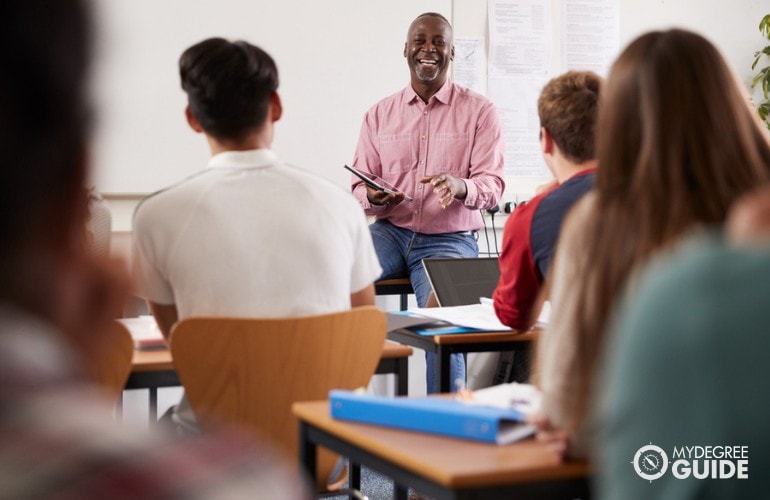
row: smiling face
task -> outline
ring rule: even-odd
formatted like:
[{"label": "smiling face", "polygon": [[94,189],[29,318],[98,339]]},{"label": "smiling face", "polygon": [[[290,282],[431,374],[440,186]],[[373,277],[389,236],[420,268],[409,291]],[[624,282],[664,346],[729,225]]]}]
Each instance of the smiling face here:
[{"label": "smiling face", "polygon": [[424,15],[414,20],[409,29],[404,49],[404,53],[410,69],[412,84],[416,91],[418,87],[428,87],[437,90],[443,85],[446,79],[450,61],[454,59],[454,50],[451,25],[438,16]]}]

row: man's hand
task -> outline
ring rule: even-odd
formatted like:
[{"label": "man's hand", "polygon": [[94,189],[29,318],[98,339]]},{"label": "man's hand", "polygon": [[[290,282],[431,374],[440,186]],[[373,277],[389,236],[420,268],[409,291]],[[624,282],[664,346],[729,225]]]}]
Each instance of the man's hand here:
[{"label": "man's hand", "polygon": [[467,188],[463,180],[447,173],[442,173],[434,176],[427,176],[420,179],[420,183],[430,183],[433,187],[434,193],[438,194],[440,206],[445,209],[454,199],[463,200],[467,195]]},{"label": "man's hand", "polygon": [[391,193],[391,194],[366,186],[368,199],[371,204],[378,205],[395,206],[402,202],[405,198],[404,193]]}]

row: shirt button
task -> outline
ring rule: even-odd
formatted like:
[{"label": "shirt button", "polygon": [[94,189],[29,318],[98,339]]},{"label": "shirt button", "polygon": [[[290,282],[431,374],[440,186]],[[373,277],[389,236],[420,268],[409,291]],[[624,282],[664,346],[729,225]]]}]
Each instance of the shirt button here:
[{"label": "shirt button", "polygon": [[423,113],[424,115],[428,115],[428,111],[424,111]]},{"label": "shirt button", "polygon": [[422,165],[424,165],[424,160],[420,160],[419,164]]},{"label": "shirt button", "polygon": [[427,137],[423,136],[422,135],[421,140],[425,141],[427,139],[425,138]]}]

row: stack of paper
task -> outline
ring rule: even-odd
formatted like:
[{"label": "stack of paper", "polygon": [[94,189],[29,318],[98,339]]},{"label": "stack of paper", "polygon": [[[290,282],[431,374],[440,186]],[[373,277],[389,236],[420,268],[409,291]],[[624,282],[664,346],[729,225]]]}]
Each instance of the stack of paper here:
[{"label": "stack of paper", "polygon": [[410,312],[438,320],[446,321],[455,325],[487,331],[509,331],[511,328],[501,323],[497,317],[492,304],[481,303],[468,305],[445,307],[421,308],[414,308],[409,310]]},{"label": "stack of paper", "polygon": [[[510,331],[510,327],[500,322],[495,312],[491,299],[481,298],[479,304],[446,307],[414,308],[409,309],[409,313],[436,320],[444,321],[459,327],[465,327],[485,331],[499,332]],[[542,328],[546,326],[550,318],[551,310],[549,302],[544,302],[536,326]]]},{"label": "stack of paper", "polygon": [[166,341],[158,327],[154,318],[150,315],[146,315],[133,318],[122,318],[118,320],[126,326],[130,332],[134,341],[135,349],[141,350],[146,349],[150,349],[163,348],[167,347]]}]

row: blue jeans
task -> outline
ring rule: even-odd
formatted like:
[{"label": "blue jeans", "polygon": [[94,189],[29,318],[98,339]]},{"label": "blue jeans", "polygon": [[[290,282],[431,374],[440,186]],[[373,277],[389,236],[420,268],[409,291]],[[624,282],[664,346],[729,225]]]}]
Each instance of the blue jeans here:
[{"label": "blue jeans", "polygon": [[[385,220],[378,220],[369,227],[383,273],[379,279],[388,279],[409,276],[419,307],[424,307],[431,292],[431,287],[422,264],[423,258],[466,258],[478,256],[478,245],[474,235],[469,233],[422,234],[398,227]],[[466,372],[464,354],[452,354],[450,362],[450,388],[452,392],[464,387]],[[426,352],[427,375],[426,380],[428,393],[438,392],[438,382],[436,376],[436,354]]]}]

